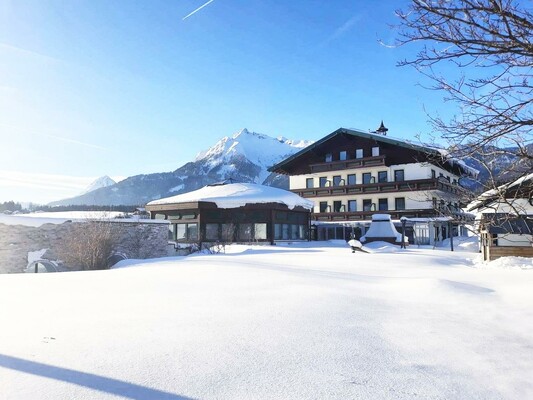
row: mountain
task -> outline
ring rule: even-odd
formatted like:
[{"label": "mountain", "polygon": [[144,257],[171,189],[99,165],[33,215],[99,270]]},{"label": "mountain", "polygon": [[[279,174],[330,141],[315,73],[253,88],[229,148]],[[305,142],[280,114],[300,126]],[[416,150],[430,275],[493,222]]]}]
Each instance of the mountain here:
[{"label": "mountain", "polygon": [[98,189],[106,187],[111,186],[117,183],[117,182],[113,180],[113,179],[106,175],[99,178],[98,178],[89,185],[87,187],[80,195],[82,195]]},{"label": "mountain", "polygon": [[152,200],[187,192],[198,189],[208,184],[232,178],[238,181],[256,183],[288,189],[288,177],[269,173],[267,168],[277,163],[312,143],[311,141],[295,141],[281,137],[275,138],[243,129],[232,136],[223,137],[212,147],[198,154],[194,160],[185,164],[172,172],[150,174],[133,176],[110,186],[100,188],[75,197],[50,203],[51,206],[64,205],[142,205]]}]

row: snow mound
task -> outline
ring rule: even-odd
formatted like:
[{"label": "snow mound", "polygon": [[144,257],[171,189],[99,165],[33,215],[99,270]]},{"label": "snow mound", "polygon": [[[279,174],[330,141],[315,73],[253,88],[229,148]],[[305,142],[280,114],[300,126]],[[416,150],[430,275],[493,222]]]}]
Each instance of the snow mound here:
[{"label": "snow mound", "polygon": [[402,249],[399,246],[391,244],[386,242],[380,241],[377,241],[365,244],[362,248],[367,251],[371,253],[393,253],[398,252]]},{"label": "snow mound", "polygon": [[[477,253],[479,250],[479,238],[476,236],[469,237],[453,237],[454,249],[456,251],[472,252]],[[442,245],[440,247],[446,248],[450,249],[450,240],[449,238],[442,241]]]},{"label": "snow mound", "polygon": [[396,242],[401,243],[402,237],[401,233],[398,232],[392,222],[390,214],[373,214],[372,217],[372,222],[369,229],[365,235],[361,237],[361,242],[367,242],[368,239],[375,238],[394,238]]},{"label": "snow mound", "polygon": [[502,257],[490,262],[483,262],[480,257],[479,261],[477,262],[477,266],[483,268],[506,269],[514,269],[529,270],[533,270],[533,258],[519,257]]}]

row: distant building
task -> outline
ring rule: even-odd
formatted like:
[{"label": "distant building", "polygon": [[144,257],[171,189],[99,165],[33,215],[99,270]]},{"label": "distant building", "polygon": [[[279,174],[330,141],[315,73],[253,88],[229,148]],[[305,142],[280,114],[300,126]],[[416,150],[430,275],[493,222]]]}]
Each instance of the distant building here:
[{"label": "distant building", "polygon": [[297,241],[308,240],[309,218],[313,203],[289,191],[256,184],[220,182],[222,183],[207,186],[198,190],[150,202],[145,206],[153,219],[164,219],[170,222],[169,239],[179,244],[193,243],[202,246],[220,242],[230,243],[235,242],[262,242],[273,243],[277,241]]},{"label": "distant building", "polygon": [[490,261],[505,256],[512,256],[533,257],[533,172],[509,183],[505,184],[481,194],[478,198],[467,206],[468,211],[477,213],[478,228],[481,238],[481,250],[485,261]]},{"label": "distant building", "polygon": [[410,228],[408,235],[412,241],[418,235],[418,243],[427,244],[449,237],[449,224],[434,224],[435,217],[460,211],[460,200],[467,192],[459,183],[460,176],[476,175],[477,171],[458,160],[447,156],[444,151],[392,138],[386,135],[388,130],[382,123],[378,130],[372,134],[350,129],[339,129],[269,169],[273,172],[290,176],[290,191],[314,202],[311,218],[316,227],[315,238],[320,239],[346,239],[348,234],[362,235],[367,228],[374,213],[388,213],[398,224],[401,217],[418,219]]}]

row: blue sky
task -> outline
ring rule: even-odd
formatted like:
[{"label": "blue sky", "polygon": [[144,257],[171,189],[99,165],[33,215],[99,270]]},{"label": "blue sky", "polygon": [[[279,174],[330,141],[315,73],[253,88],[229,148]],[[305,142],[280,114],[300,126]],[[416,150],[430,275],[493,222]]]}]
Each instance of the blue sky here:
[{"label": "blue sky", "polygon": [[223,137],[244,128],[274,136],[316,140],[340,127],[376,129],[383,118],[391,135],[408,138],[431,133],[425,112],[453,113],[453,107],[444,103],[440,94],[419,87],[422,77],[412,69],[395,67],[398,61],[413,54],[417,48],[391,48],[379,45],[378,38],[392,44],[396,33],[389,25],[397,22],[393,11],[406,5],[409,1],[334,1],[214,0],[199,11],[182,19],[208,0],[128,1],[0,0],[0,201],[8,200],[45,202],[76,194],[93,179],[101,175],[122,176],[174,170]]}]

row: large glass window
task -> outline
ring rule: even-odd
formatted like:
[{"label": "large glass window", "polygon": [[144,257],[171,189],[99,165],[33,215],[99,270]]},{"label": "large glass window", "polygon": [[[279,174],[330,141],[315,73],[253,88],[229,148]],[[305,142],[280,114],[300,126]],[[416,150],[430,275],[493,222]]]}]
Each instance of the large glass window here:
[{"label": "large glass window", "polygon": [[169,224],[169,228],[168,237],[169,240],[176,240],[176,224]]},{"label": "large glass window", "polygon": [[355,200],[348,200],[348,211],[351,212],[356,212],[357,210],[357,201]]},{"label": "large glass window", "polygon": [[363,184],[368,184],[372,182],[372,178],[371,173],[363,173]]},{"label": "large glass window", "polygon": [[275,224],[274,227],[274,239],[277,240],[281,240],[282,238],[282,224]]},{"label": "large glass window", "polygon": [[347,177],[347,184],[350,185],[355,185],[356,183],[356,175],[354,174],[349,174]]},{"label": "large glass window", "polygon": [[187,239],[191,241],[198,240],[198,225],[195,223],[191,224],[187,224]]},{"label": "large glass window", "polygon": [[395,209],[398,210],[405,210],[405,198],[403,197],[399,198],[395,198]]},{"label": "large glass window", "polygon": [[224,241],[234,241],[234,236],[236,228],[235,224],[231,223],[223,223],[225,224],[221,224],[221,239]]},{"label": "large glass window", "polygon": [[314,179],[312,178],[307,178],[306,181],[306,188],[313,188],[314,186]]},{"label": "large glass window", "polygon": [[372,156],[379,156],[380,150],[379,152],[379,147],[372,147]]},{"label": "large glass window", "polygon": [[267,224],[265,223],[255,223],[254,226],[254,238],[257,240],[266,240],[267,238]]},{"label": "large glass window", "polygon": [[394,173],[394,180],[397,181],[404,181],[404,171],[403,169],[401,170],[395,170]]},{"label": "large glass window", "polygon": [[363,158],[363,149],[356,149],[356,158]]},{"label": "large glass window", "polygon": [[211,224],[206,224],[206,230],[205,234],[206,240],[219,240],[219,224],[213,223],[209,223]]},{"label": "large glass window", "polygon": [[363,202],[363,211],[372,211],[372,201],[369,199],[364,199]]},{"label": "large glass window", "polygon": [[299,225],[293,224],[291,226],[290,224],[291,234],[291,239],[300,239],[299,234]]},{"label": "large glass window", "polygon": [[343,182],[344,184],[344,180],[340,177],[342,176],[333,176],[333,186],[340,186]]},{"label": "large glass window", "polygon": [[188,224],[176,224],[176,240],[185,240],[186,238],[186,225]]},{"label": "large glass window", "polygon": [[198,240],[198,227],[197,223],[191,223],[187,224],[175,224],[175,229],[176,233],[175,240],[182,241],[194,241]]},{"label": "large glass window", "polygon": [[347,158],[347,152],[345,151],[340,151],[339,156],[339,160],[346,160]]},{"label": "large glass window", "polygon": [[388,181],[388,176],[387,171],[379,171],[378,174],[378,181],[379,183],[383,183]]},{"label": "large glass window", "polygon": [[328,182],[327,177],[320,177],[319,180],[319,187],[326,187]]},{"label": "large glass window", "polygon": [[378,208],[380,211],[384,211],[388,210],[388,199],[386,198],[380,198],[382,199],[378,199]]},{"label": "large glass window", "polygon": [[288,224],[282,224],[282,239],[286,240],[290,239],[290,225]]},{"label": "large glass window", "polygon": [[239,240],[245,241],[249,241],[252,240],[252,224],[250,223],[240,223],[238,226],[238,236]]}]

